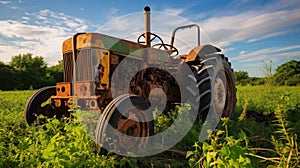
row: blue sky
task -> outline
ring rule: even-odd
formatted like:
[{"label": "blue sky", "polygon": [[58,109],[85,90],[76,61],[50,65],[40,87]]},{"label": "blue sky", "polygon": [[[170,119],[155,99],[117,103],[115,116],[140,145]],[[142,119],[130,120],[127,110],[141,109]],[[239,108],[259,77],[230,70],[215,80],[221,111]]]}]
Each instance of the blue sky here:
[{"label": "blue sky", "polygon": [[[85,1],[63,0],[0,0],[0,61],[6,62],[10,61],[11,57],[23,53],[32,53],[35,55],[45,57],[45,61],[50,65],[56,64],[58,60],[62,59],[61,50],[61,45],[64,40],[77,32],[97,32],[134,40],[132,36],[136,35],[143,30],[143,25],[142,14],[144,6],[149,5],[152,11],[152,30],[164,37],[165,40],[169,40],[166,34],[170,34],[173,28],[182,24],[195,23],[200,24],[201,30],[201,43],[211,43],[221,48],[232,63],[234,70],[245,70],[249,72],[250,76],[263,76],[263,72],[264,62],[272,61],[273,70],[279,65],[289,60],[300,60],[300,0],[269,0],[265,1],[259,0],[232,0],[234,1],[226,0],[222,1],[212,0],[190,0],[184,1],[180,0],[152,1],[141,0],[121,1],[105,1],[93,0]],[[193,43],[194,34],[186,32],[178,36],[179,40],[182,40],[187,43]],[[178,41],[177,45],[181,45]]]}]

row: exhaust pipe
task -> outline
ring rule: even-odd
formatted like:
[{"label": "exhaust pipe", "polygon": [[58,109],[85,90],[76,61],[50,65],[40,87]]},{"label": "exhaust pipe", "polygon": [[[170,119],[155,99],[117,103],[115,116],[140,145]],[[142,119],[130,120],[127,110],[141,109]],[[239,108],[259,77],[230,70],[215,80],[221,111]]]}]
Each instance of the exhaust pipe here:
[{"label": "exhaust pipe", "polygon": [[151,30],[150,32],[150,10],[151,10],[149,6],[145,6],[147,7],[144,7],[144,20],[145,24],[144,22],[145,26],[144,24],[145,28],[145,43],[147,47],[151,47],[150,34]]}]

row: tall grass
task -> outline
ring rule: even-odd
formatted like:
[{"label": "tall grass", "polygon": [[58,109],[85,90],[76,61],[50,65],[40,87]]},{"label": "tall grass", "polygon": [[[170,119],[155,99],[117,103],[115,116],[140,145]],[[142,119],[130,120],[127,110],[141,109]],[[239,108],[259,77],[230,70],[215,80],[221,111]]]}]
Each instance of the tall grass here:
[{"label": "tall grass", "polygon": [[[205,142],[201,143],[197,142],[197,138],[203,124],[199,123],[194,125],[186,137],[181,140],[172,150],[177,152],[168,152],[145,158],[139,158],[121,157],[110,153],[107,155],[100,155],[92,137],[90,137],[79,122],[75,120],[70,121],[67,119],[60,121],[56,119],[49,119],[47,123],[42,126],[28,127],[25,123],[23,116],[23,109],[28,98],[32,95],[34,91],[10,91],[6,92],[0,91],[0,167],[137,167],[141,165],[145,167],[184,167],[188,166],[195,167],[229,167],[233,166],[256,167],[300,167],[299,147],[300,121],[300,87],[293,87],[239,86],[237,94],[237,108],[234,120],[223,119],[215,131],[210,132],[210,136]],[[156,122],[156,130],[162,130],[168,127],[171,121],[165,116],[161,116]],[[272,122],[265,122],[254,117],[260,117],[269,118]],[[186,157],[180,156],[188,151]],[[176,116],[170,115],[172,120]],[[250,115],[255,113],[259,115]]]}]

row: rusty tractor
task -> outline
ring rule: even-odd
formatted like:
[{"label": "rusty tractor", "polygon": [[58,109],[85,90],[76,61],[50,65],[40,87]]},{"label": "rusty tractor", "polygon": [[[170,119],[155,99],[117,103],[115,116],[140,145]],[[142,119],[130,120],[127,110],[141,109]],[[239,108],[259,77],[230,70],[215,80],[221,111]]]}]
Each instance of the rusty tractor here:
[{"label": "rusty tractor", "polygon": [[[44,118],[61,118],[70,116],[70,110],[75,105],[84,110],[94,110],[102,114],[97,123],[96,138],[98,142],[104,143],[104,134],[108,134],[105,129],[110,125],[118,131],[109,133],[118,139],[120,149],[125,150],[133,146],[142,146],[149,142],[143,141],[129,141],[118,134],[120,133],[135,137],[148,137],[154,134],[154,125],[151,112],[146,111],[154,101],[158,103],[162,99],[161,92],[150,92],[158,87],[165,95],[166,102],[163,111],[170,111],[182,103],[189,104],[192,110],[197,109],[197,118],[201,119],[206,117],[210,109],[214,108],[223,117],[231,117],[235,111],[236,95],[236,88],[231,64],[218,47],[211,45],[200,45],[200,34],[199,25],[193,24],[179,27],[174,30],[169,44],[164,42],[161,37],[150,31],[150,7],[144,7],[145,31],[138,37],[136,42],[121,39],[98,33],[78,33],[64,41],[62,47],[64,70],[64,81],[52,86],[41,88],[30,97],[25,108],[25,120],[30,125],[37,121],[42,124],[44,122],[38,116],[43,114]],[[187,53],[180,53],[174,44],[176,31],[196,27],[198,44]],[[122,82],[131,71],[138,71],[130,79],[127,87],[118,87],[126,84]],[[126,67],[121,71],[115,72],[119,65],[127,61]],[[170,64],[167,71],[155,66],[163,62],[163,66]],[[123,111],[118,110],[118,105],[128,104],[132,106],[124,106]],[[185,66],[192,74],[186,73]],[[148,99],[152,93],[153,100]],[[153,41],[159,42],[152,45]]]}]

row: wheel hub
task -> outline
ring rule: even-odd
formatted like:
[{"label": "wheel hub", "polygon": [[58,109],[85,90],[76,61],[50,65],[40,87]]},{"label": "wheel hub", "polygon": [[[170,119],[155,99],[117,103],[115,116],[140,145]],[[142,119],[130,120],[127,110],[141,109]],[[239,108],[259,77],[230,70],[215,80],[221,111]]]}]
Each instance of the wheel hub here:
[{"label": "wheel hub", "polygon": [[[151,114],[144,110],[149,108],[149,106],[141,97],[134,95],[129,95],[125,94],[127,95],[122,95],[116,98],[108,104],[103,113],[103,115],[99,120],[96,131],[96,142],[102,145],[103,149],[107,151],[111,150],[118,154],[125,155],[129,152],[132,152],[138,154],[146,147],[148,143],[148,138],[145,138],[153,134],[153,125],[150,121],[151,117]],[[109,128],[108,124],[111,126]]]},{"label": "wheel hub", "polygon": [[132,139],[131,138],[127,138],[127,136],[138,137],[140,136],[141,128],[137,118],[134,112],[129,112],[128,115],[128,117],[122,116],[119,120],[117,124],[117,128],[116,130],[120,133],[114,134],[118,136],[118,140],[119,144],[118,145],[124,148],[129,148],[136,144],[136,141],[132,141]]},{"label": "wheel hub", "polygon": [[218,114],[222,114],[223,111],[225,106],[226,98],[226,88],[224,83],[222,79],[220,78],[216,78],[214,88],[214,102],[216,110],[216,111]]}]

